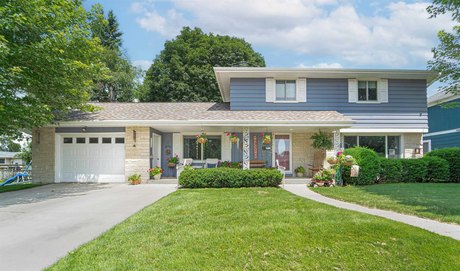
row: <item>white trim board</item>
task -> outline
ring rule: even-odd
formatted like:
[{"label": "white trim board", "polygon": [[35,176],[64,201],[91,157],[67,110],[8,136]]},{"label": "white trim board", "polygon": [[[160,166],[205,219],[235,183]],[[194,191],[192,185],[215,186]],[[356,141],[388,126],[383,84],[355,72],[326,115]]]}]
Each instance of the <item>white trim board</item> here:
[{"label": "white trim board", "polygon": [[364,129],[343,128],[345,129],[340,129],[340,133],[425,133],[429,130],[427,129],[409,129],[399,128],[393,129],[389,128],[379,129],[368,129],[362,128]]},{"label": "white trim board", "polygon": [[456,128],[456,129],[445,130],[431,133],[424,134],[423,136],[425,137],[441,135],[453,133],[460,132],[460,128]]}]

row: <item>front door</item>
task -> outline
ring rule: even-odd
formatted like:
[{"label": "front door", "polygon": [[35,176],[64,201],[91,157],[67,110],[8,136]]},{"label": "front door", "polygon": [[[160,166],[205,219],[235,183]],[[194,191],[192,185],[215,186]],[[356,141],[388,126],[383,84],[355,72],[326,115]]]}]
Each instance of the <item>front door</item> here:
[{"label": "front door", "polygon": [[156,167],[157,166],[161,167],[161,135],[159,135],[153,132],[151,141],[152,149],[152,167]]},{"label": "front door", "polygon": [[275,161],[278,160],[280,166],[282,166],[286,168],[286,172],[291,172],[291,139],[289,134],[275,134],[274,139],[274,155]]}]

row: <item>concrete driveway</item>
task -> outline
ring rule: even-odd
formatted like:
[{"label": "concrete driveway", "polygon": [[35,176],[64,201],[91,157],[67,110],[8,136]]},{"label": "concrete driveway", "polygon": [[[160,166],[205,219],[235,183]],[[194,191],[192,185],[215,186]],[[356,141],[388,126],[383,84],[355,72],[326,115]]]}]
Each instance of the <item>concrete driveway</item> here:
[{"label": "concrete driveway", "polygon": [[146,206],[167,195],[175,190],[176,184],[151,184],[132,186],[124,184],[51,184],[35,188],[12,192],[0,193],[0,270],[40,270],[50,265],[77,247],[93,239]]}]

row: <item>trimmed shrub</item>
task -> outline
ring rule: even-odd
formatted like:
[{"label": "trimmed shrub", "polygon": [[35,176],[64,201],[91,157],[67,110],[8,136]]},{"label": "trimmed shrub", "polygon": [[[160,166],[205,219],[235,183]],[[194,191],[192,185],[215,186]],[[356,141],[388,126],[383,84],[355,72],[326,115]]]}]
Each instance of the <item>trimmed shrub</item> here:
[{"label": "trimmed shrub", "polygon": [[401,159],[402,167],[402,182],[423,182],[426,177],[427,173],[427,167],[428,161],[423,159]]},{"label": "trimmed shrub", "polygon": [[372,184],[376,182],[378,175],[380,171],[380,159],[376,152],[370,149],[362,147],[356,147],[354,148],[346,149],[344,152],[345,155],[350,155],[355,158],[356,161],[360,168],[360,171],[358,177],[350,177],[350,172],[351,168],[347,166],[343,168],[342,174],[345,184],[363,185],[368,184]]},{"label": "trimmed shrub", "polygon": [[393,159],[381,158],[380,163],[381,164],[379,178],[379,182],[384,183],[388,183],[401,182],[402,180],[402,164],[400,159]]},{"label": "trimmed shrub", "polygon": [[449,169],[449,165],[448,161],[442,158],[434,156],[424,156],[423,160],[427,161],[427,172],[424,181],[429,182],[448,182],[449,180],[450,174]]},{"label": "trimmed shrub", "polygon": [[231,168],[222,168],[200,169],[196,169],[184,170],[179,177],[179,184],[185,188],[209,188],[238,187],[274,187],[280,185],[283,177],[282,173],[275,169],[252,169],[246,170]]},{"label": "trimmed shrub", "polygon": [[450,181],[453,182],[460,182],[460,148],[456,147],[452,148],[447,148],[434,150],[426,154],[427,157],[432,157],[434,156],[445,159],[449,164],[450,177]]}]

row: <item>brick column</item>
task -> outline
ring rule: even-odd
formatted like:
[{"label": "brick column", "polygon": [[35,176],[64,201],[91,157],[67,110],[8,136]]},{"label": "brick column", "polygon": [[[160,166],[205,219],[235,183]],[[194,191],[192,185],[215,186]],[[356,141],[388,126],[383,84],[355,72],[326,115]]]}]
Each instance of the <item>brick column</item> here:
[{"label": "brick column", "polygon": [[143,182],[147,182],[149,178],[148,170],[150,166],[150,127],[126,127],[125,134],[125,175],[126,181],[130,175],[135,174],[141,174]]},{"label": "brick column", "polygon": [[55,182],[55,127],[46,127],[44,128],[39,128],[33,129],[32,134],[32,181],[35,183],[51,183]]}]

